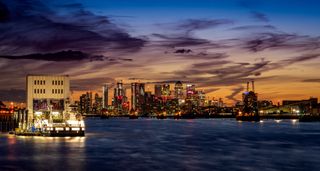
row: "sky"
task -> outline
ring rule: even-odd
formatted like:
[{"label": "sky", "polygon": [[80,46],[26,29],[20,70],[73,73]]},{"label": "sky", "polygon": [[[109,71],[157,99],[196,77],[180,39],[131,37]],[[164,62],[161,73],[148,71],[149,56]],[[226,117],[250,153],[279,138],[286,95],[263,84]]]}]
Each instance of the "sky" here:
[{"label": "sky", "polygon": [[31,0],[0,0],[0,101],[25,101],[25,78],[27,74],[56,74],[71,75],[71,89],[75,98],[86,91],[94,91],[100,93],[102,85],[106,83],[112,84],[119,80],[129,83],[135,81],[146,82],[152,85],[156,83],[180,81],[195,84],[200,90],[204,90],[210,98],[223,98],[228,104],[232,104],[241,99],[241,94],[245,89],[246,82],[254,79],[259,99],[272,100],[277,103],[284,99],[306,99],[311,96],[320,97],[320,9],[320,1],[312,0],[292,0],[288,1],[270,0],[266,1],[254,0],[197,0],[110,0],[106,1],[96,0],[72,0],[68,1],[56,0],[51,1]]}]

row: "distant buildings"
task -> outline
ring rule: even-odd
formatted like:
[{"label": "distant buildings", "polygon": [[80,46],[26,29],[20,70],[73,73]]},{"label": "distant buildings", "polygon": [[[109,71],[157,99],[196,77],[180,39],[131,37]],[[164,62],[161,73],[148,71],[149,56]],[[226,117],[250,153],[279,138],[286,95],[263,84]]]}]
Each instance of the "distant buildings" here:
[{"label": "distant buildings", "polygon": [[256,116],[259,114],[258,105],[258,98],[256,93],[255,92],[254,87],[254,83],[252,80],[252,89],[253,90],[249,91],[249,82],[247,82],[247,91],[243,93],[243,104],[242,113],[243,115]]},{"label": "distant buildings", "polygon": [[175,84],[174,91],[174,98],[181,100],[183,99],[184,94],[183,89],[183,85],[181,81],[177,81]]},{"label": "distant buildings", "polygon": [[145,113],[145,106],[146,102],[145,97],[145,84],[143,83],[132,83],[131,86],[131,110],[134,112]]},{"label": "distant buildings", "polygon": [[102,88],[102,108],[104,109],[108,108],[108,92],[109,94],[108,89],[108,85],[105,84]]},{"label": "distant buildings", "polygon": [[92,92],[87,92],[86,94],[82,94],[80,97],[79,105],[78,107],[81,114],[87,114],[92,113]]},{"label": "distant buildings", "polygon": [[162,93],[162,85],[156,84],[155,87],[155,91],[154,89],[155,93],[156,98],[157,97],[161,97]]},{"label": "distant buildings", "polygon": [[119,81],[114,89],[114,97],[112,102],[116,113],[119,114],[127,114],[129,111],[129,104],[128,99],[126,95],[126,90],[123,86],[123,85],[122,81]]}]

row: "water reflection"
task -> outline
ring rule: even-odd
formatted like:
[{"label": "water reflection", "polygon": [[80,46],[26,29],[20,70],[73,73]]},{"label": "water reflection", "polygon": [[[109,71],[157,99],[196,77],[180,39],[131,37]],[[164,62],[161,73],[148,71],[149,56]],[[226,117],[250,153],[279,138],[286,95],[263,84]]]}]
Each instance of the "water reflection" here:
[{"label": "water reflection", "polygon": [[18,137],[6,135],[0,135],[0,160],[0,170],[129,170],[317,170],[320,166],[319,162],[320,156],[320,141],[318,137],[320,130],[320,123],[301,123],[290,120],[266,120],[262,123],[248,122],[238,122],[232,119],[182,120],[171,120],[139,119],[135,120],[123,119],[112,119],[106,120],[86,119],[87,130],[86,137],[67,137],[63,138],[51,137]]}]

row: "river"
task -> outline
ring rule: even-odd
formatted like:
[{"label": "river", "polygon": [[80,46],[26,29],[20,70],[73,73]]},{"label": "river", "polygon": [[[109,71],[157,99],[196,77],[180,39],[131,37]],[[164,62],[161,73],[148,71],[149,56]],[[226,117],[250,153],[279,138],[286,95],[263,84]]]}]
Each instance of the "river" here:
[{"label": "river", "polygon": [[98,170],[118,170],[122,171],[129,170],[219,170],[298,170],[320,170],[320,122],[301,123],[290,120],[277,121],[273,120],[265,120],[257,123],[249,122],[238,122],[232,119],[205,119],[179,120],[167,119],[163,120],[151,119],[138,119],[134,120],[124,119],[113,119],[101,120],[97,118],[89,118],[85,120],[86,126],[86,137],[18,137],[6,134],[0,134],[0,170]]}]

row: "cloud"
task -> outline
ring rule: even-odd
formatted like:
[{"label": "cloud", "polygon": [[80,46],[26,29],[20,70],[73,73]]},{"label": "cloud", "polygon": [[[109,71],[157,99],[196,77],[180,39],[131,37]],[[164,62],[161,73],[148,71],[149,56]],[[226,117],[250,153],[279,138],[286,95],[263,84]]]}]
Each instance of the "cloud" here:
[{"label": "cloud", "polygon": [[262,51],[268,49],[292,50],[315,50],[320,48],[320,37],[301,36],[301,35],[294,34],[280,33],[267,32],[265,33],[259,33],[255,35],[251,35],[250,38],[245,38],[247,39],[241,40],[245,43],[244,48],[247,49],[252,52],[257,52]]},{"label": "cloud", "polygon": [[214,66],[219,66],[231,63],[232,62],[224,60],[220,60],[218,61],[213,61],[207,62],[197,63],[193,64],[193,67],[196,68],[206,68]]},{"label": "cloud", "polygon": [[44,53],[61,51],[66,50],[83,51],[87,53],[97,54],[112,51],[130,52],[140,50],[144,45],[146,41],[139,38],[135,38],[131,36],[124,30],[111,21],[108,17],[97,15],[85,9],[80,5],[68,5],[62,10],[60,10],[54,6],[47,6],[42,3],[42,1],[35,1],[27,0],[23,1],[15,0],[5,0],[1,6],[2,9],[8,9],[10,12],[2,12],[1,16],[2,20],[0,27],[1,32],[0,37],[0,47],[1,55],[23,55],[33,53]]},{"label": "cloud", "polygon": [[302,82],[313,83],[320,83],[320,79],[304,79],[306,80],[302,80]]},{"label": "cloud", "polygon": [[188,19],[184,20],[178,21],[174,23],[168,23],[156,24],[161,28],[163,28],[166,32],[166,34],[156,33],[152,34],[150,37],[152,41],[151,43],[156,46],[159,46],[173,48],[179,47],[200,46],[221,47],[221,45],[213,43],[209,40],[201,38],[197,38],[194,34],[196,31],[213,28],[224,25],[231,24],[234,22],[228,19]]},{"label": "cloud", "polygon": [[6,90],[2,89],[1,91],[0,89],[0,101],[8,101],[21,102],[25,102],[26,98],[26,94],[25,90],[18,89],[14,89]]},{"label": "cloud", "polygon": [[264,14],[260,12],[256,11],[251,11],[251,14],[252,18],[256,20],[257,21],[265,22],[269,22],[270,21],[268,17]]},{"label": "cloud", "polygon": [[243,31],[256,31],[254,30],[261,32],[261,31],[270,30],[276,30],[276,27],[272,25],[246,25],[244,26],[239,26],[231,28],[230,30]]},{"label": "cloud", "polygon": [[107,77],[103,77],[99,78],[95,78],[79,79],[73,79],[70,81],[71,87],[72,90],[76,91],[80,91],[95,90],[101,88],[104,83],[115,83],[116,81],[115,79]]},{"label": "cloud", "polygon": [[175,24],[174,23],[173,29],[176,30],[184,32],[186,35],[190,35],[193,32],[198,30],[202,30],[212,28],[214,28],[222,25],[231,24],[233,23],[233,21],[228,19],[186,19],[188,20],[184,20]]},{"label": "cloud", "polygon": [[191,37],[183,35],[165,35],[156,33],[151,35],[152,38],[157,38],[151,42],[157,46],[161,46],[173,48],[177,47],[196,46],[208,44],[210,44],[210,41],[205,39]]},{"label": "cloud", "polygon": [[[25,59],[39,60],[50,61],[60,62],[63,61],[72,61],[76,60],[76,61],[80,60],[89,59],[90,56],[80,51],[73,51],[69,50],[71,51],[64,51],[53,53],[47,53],[43,54],[39,53],[26,55],[16,56],[0,56],[0,58],[5,58],[14,60]],[[98,60],[97,56],[92,59],[97,60]],[[102,58],[104,57],[99,56]]]},{"label": "cloud", "polygon": [[192,50],[190,49],[178,49],[173,53],[181,53],[182,54],[187,53],[187,54],[192,52]]},{"label": "cloud", "polygon": [[236,96],[243,91],[244,91],[244,87],[240,86],[242,87],[238,87],[231,90],[233,91],[230,95],[226,96],[226,98],[235,102],[240,101],[234,97]]}]

